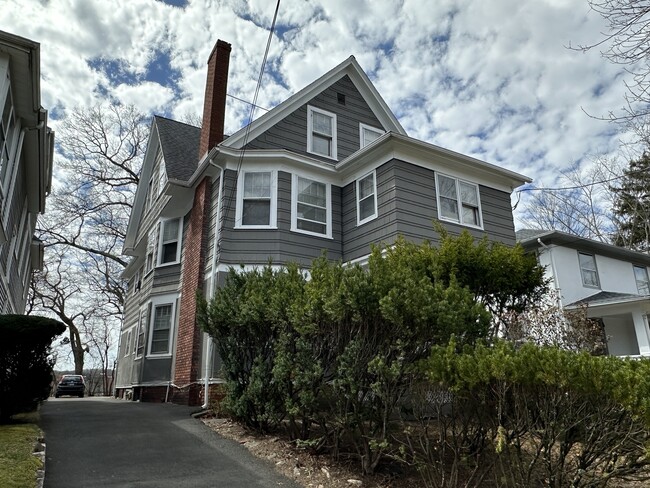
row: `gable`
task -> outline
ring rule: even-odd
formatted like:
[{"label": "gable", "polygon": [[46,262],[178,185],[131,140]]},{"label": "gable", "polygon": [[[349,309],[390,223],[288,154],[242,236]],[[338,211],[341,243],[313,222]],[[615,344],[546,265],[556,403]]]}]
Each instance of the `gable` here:
[{"label": "gable", "polygon": [[[360,123],[385,131],[389,130],[381,123],[348,75],[346,75],[318,94],[247,144],[245,149],[283,149],[317,158],[332,163],[331,159],[307,152],[307,105],[315,107],[336,115],[337,125],[337,160],[342,160],[360,149]],[[343,104],[339,100],[339,94],[344,97]]]}]

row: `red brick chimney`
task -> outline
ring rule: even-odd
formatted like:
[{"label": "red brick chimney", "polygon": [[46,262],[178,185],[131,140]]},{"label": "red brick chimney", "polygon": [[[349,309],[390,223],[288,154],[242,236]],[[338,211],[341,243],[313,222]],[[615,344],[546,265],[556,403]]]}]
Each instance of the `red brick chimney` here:
[{"label": "red brick chimney", "polygon": [[[200,405],[201,385],[196,382],[201,378],[200,364],[202,335],[196,323],[197,308],[196,293],[203,291],[205,262],[207,255],[207,247],[212,191],[212,182],[210,177],[206,177],[197,185],[183,245],[184,251],[182,270],[181,296],[173,381],[176,387],[173,392],[171,401],[175,403],[194,405]],[[200,161],[210,149],[224,140],[224,124],[229,60],[231,44],[218,40],[209,58],[203,118],[198,156]]]},{"label": "red brick chimney", "polygon": [[213,49],[208,60],[208,67],[200,143],[198,156],[201,158],[212,148],[224,140],[224,127],[229,61],[231,45],[219,39]]}]

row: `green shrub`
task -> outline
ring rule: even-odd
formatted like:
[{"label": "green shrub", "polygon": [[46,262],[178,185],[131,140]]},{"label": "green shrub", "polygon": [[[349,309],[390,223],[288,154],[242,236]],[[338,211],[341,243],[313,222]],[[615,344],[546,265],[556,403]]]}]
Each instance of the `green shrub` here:
[{"label": "green shrub", "polygon": [[17,413],[33,410],[40,402],[48,397],[51,389],[53,377],[52,373],[53,361],[50,357],[50,348],[53,338],[65,331],[65,326],[60,322],[45,317],[18,315],[0,315],[0,423],[7,422],[11,416]]}]

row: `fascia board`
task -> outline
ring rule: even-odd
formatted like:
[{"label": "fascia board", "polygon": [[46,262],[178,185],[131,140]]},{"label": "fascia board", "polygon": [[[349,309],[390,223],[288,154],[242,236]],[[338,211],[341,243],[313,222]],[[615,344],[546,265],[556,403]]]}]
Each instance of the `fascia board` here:
[{"label": "fascia board", "polygon": [[129,220],[123,246],[123,253],[128,254],[136,245],[136,241],[142,217],[146,195],[148,188],[148,184],[143,184],[143,182],[148,182],[151,177],[153,166],[155,162],[155,156],[160,145],[160,141],[154,117],[152,124],[143,162],[142,169],[137,187],[133,206]]},{"label": "fascia board", "polygon": [[375,168],[393,159],[397,159],[436,171],[441,171],[447,174],[461,178],[469,178],[479,184],[510,193],[519,186],[532,180],[528,177],[480,160],[415,139],[400,134],[390,133],[384,135],[369,145],[337,164],[337,168],[340,172],[343,186],[353,181],[363,172],[367,172],[371,167]]},{"label": "fascia board", "polygon": [[308,102],[321,92],[345,76],[348,75],[378,118],[388,131],[393,131],[406,135],[405,131],[372,84],[354,57],[350,56],[349,58],[257,119],[238,131],[223,142],[222,146],[240,149],[244,146],[244,140],[251,141]]}]

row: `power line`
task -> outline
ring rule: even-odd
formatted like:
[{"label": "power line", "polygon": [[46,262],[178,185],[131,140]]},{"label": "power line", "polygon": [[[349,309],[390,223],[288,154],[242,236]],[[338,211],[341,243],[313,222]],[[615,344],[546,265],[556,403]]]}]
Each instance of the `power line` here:
[{"label": "power line", "polygon": [[234,99],[242,102],[252,106],[255,108],[257,108],[261,109],[265,111],[267,111],[271,110],[261,106],[260,106],[248,101],[230,94],[227,94],[227,96]]},{"label": "power line", "polygon": [[515,192],[521,194],[522,192],[535,191],[561,191],[570,190],[581,189],[602,184],[607,183],[632,175],[644,173],[648,170],[645,169],[639,169],[641,170],[630,171],[620,175],[610,178],[593,182],[572,186],[551,188],[539,187],[533,187],[523,188]]}]

